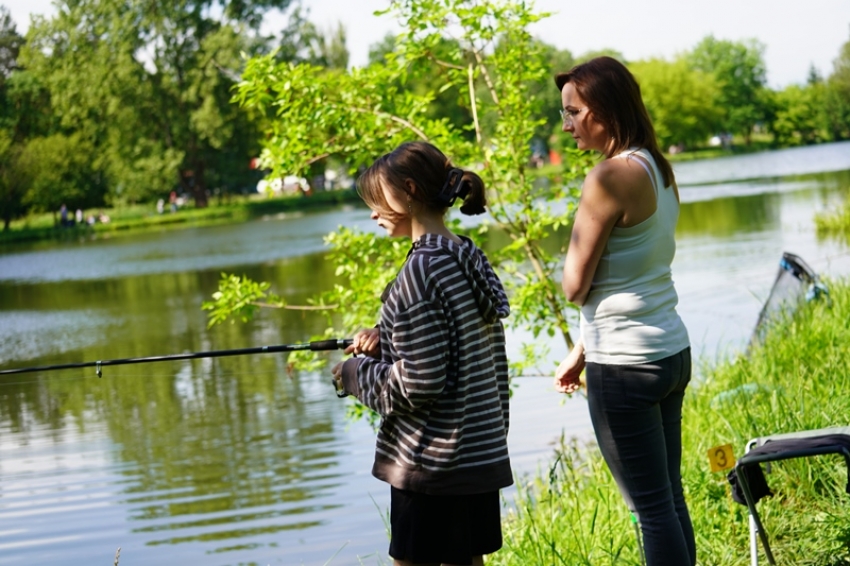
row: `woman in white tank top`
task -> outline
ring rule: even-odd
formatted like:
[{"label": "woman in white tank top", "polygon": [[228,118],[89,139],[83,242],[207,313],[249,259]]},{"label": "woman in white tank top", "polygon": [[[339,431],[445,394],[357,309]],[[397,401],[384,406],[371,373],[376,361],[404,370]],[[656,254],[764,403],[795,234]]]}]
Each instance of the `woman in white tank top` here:
[{"label": "woman in white tank top", "polygon": [[679,211],[678,193],[671,167],[660,151],[637,82],[624,65],[609,57],[598,57],[557,76],[555,82],[561,92],[563,129],[572,135],[580,149],[598,151],[605,157],[585,178],[565,262],[562,286],[568,299],[581,307],[580,337],[572,351],[556,370],[556,388],[568,394],[580,388],[580,374],[586,370],[587,397],[597,442],[628,506],[639,521],[648,566],[693,566],[696,562],[694,534],[683,493],[680,471],[681,453],[681,410],[684,392],[692,374],[688,334],[676,310],[678,299],[669,269],[675,252],[674,234]]}]

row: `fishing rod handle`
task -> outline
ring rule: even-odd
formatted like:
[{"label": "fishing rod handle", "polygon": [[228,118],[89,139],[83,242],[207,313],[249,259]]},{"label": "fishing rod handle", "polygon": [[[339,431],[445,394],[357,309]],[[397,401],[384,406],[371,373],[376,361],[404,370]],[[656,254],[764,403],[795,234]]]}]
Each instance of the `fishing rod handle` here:
[{"label": "fishing rod handle", "polygon": [[331,350],[344,349],[353,344],[353,339],[333,339],[331,340],[316,341],[308,343],[310,347],[309,349],[313,351],[318,351]]}]

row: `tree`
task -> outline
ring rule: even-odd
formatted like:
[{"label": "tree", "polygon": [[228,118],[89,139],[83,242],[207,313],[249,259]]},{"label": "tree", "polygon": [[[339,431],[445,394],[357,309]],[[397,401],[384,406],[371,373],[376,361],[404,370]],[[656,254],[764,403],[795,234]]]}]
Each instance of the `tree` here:
[{"label": "tree", "polygon": [[24,202],[24,196],[29,183],[28,172],[20,161],[21,145],[15,145],[8,131],[0,128],[0,215],[3,221],[3,231],[9,231],[11,221],[23,215],[27,211]]},{"label": "tree", "polygon": [[285,8],[291,0],[186,0],[146,2],[139,0],[64,0],[53,19],[35,18],[29,32],[29,42],[21,55],[29,67],[44,80],[66,132],[78,132],[92,147],[109,182],[112,198],[121,201],[138,201],[169,190],[178,184],[194,197],[197,206],[205,206],[210,188],[238,184],[238,178],[249,175],[249,161],[257,150],[257,130],[248,113],[228,102],[242,64],[241,53],[259,50],[264,44],[256,34],[264,12],[271,8]]},{"label": "tree", "polygon": [[308,19],[309,12],[304,12],[300,6],[296,6],[289,16],[286,27],[278,34],[279,40],[275,50],[278,61],[289,61],[299,63],[308,63],[334,69],[347,69],[350,55],[346,45],[346,29],[340,20],[335,28],[330,28],[323,31]]},{"label": "tree", "polygon": [[28,138],[48,132],[52,123],[49,97],[30,73],[20,67],[18,57],[25,40],[17,32],[16,27],[5,7],[0,6],[0,217],[3,221],[4,232],[9,230],[11,221],[25,214],[28,208],[24,199],[29,187],[32,171],[23,157]]},{"label": "tree", "polygon": [[827,117],[827,122],[831,137],[836,140],[850,139],[850,41],[846,41],[841,48],[838,56],[833,63],[833,72],[826,81],[825,94],[825,109]]},{"label": "tree", "polygon": [[713,74],[719,86],[719,91],[716,103],[725,112],[719,125],[725,132],[742,135],[749,146],[755,125],[766,118],[766,67],[763,59],[764,45],[754,40],[739,42],[716,39],[712,36],[706,36],[687,57],[692,67],[699,71]]},{"label": "tree", "polygon": [[[389,9],[407,23],[407,30],[397,38],[395,50],[386,54],[386,62],[347,72],[331,71],[311,65],[278,63],[273,57],[256,57],[248,62],[236,95],[241,104],[265,114],[272,108],[277,112],[264,135],[263,159],[277,175],[284,171],[303,171],[316,160],[337,154],[355,169],[401,143],[415,138],[430,141],[445,151],[460,166],[477,169],[490,189],[491,219],[471,231],[499,269],[512,297],[512,325],[527,328],[533,337],[561,335],[567,346],[572,346],[567,315],[569,307],[556,281],[567,238],[557,231],[566,226],[577,202],[574,179],[585,172],[589,163],[579,158],[568,163],[557,182],[541,183],[529,167],[530,142],[542,119],[533,118],[540,113],[541,101],[528,88],[551,72],[542,62],[540,46],[527,31],[527,26],[541,18],[520,1],[394,0]],[[395,273],[408,248],[400,242],[343,229],[327,237],[338,273],[345,281],[330,294],[316,299],[315,303],[345,305],[329,323],[341,324],[343,334],[374,322],[382,289]],[[458,88],[470,105],[472,139],[446,119],[429,117],[428,110],[436,92],[418,93],[409,87],[410,71],[421,59],[429,59],[446,70],[443,88]],[[227,287],[206,306],[217,320],[244,307],[239,290]],[[538,361],[545,346],[534,340],[524,348],[525,360],[512,360],[516,372]],[[489,113],[497,117],[490,132],[482,127],[481,115]],[[454,46],[435,59],[438,46]],[[452,30],[452,41],[446,43],[446,30]],[[553,246],[543,243],[554,238],[561,243]]]},{"label": "tree", "polygon": [[8,9],[4,6],[0,5],[0,86],[17,66],[17,60],[21,47],[24,42],[24,38],[16,31],[16,25],[12,19]]},{"label": "tree", "polygon": [[825,101],[825,86],[823,82],[813,81],[804,86],[791,85],[773,95],[775,115],[771,128],[777,144],[784,146],[816,143],[825,139],[826,121],[824,109]]},{"label": "tree", "polygon": [[717,94],[717,85],[713,75],[692,69],[685,59],[679,58],[672,62],[656,59],[632,63],[628,66],[639,82],[642,95],[654,124],[657,136],[662,147],[681,144],[686,146],[704,143],[717,130],[722,111],[716,106]]},{"label": "tree", "polygon": [[81,134],[54,134],[49,136],[34,138],[27,143],[19,158],[22,170],[26,172],[30,187],[25,196],[25,203],[37,212],[56,212],[62,204],[66,204],[69,210],[90,208],[102,204],[105,187],[101,173],[88,158],[92,148]]}]

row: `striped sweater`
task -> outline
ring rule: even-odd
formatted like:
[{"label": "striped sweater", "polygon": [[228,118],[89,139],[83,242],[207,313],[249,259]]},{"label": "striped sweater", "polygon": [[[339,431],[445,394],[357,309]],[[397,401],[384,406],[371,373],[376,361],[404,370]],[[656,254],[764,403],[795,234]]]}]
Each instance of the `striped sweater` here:
[{"label": "striped sweater", "polygon": [[505,291],[482,251],[465,237],[461,246],[448,238],[428,233],[415,242],[394,283],[385,291],[379,326],[381,359],[362,357],[347,359],[342,370],[344,389],[381,415],[373,475],[397,488],[431,494],[471,494],[495,491],[513,483],[507,446],[509,415],[509,383],[504,330],[500,319],[510,314]]}]

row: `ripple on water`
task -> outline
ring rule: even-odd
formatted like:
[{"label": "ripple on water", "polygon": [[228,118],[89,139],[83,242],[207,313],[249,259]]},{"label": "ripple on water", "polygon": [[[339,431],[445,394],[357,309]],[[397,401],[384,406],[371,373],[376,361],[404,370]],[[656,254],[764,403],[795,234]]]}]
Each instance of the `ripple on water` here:
[{"label": "ripple on water", "polygon": [[16,361],[36,359],[48,351],[57,354],[82,349],[101,342],[103,334],[110,326],[116,324],[115,315],[108,315],[96,309],[71,309],[58,311],[0,311],[0,365],[5,365]]}]

